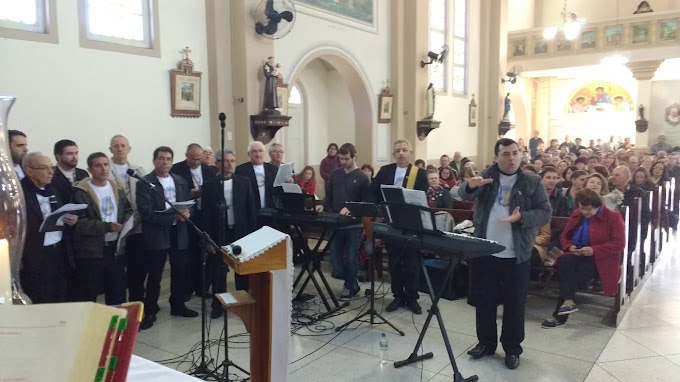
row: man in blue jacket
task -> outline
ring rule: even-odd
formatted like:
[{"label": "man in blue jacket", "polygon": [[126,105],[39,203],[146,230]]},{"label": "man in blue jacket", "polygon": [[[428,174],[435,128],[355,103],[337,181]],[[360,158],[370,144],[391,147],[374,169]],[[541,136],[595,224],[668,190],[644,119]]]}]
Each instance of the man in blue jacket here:
[{"label": "man in blue jacket", "polygon": [[499,253],[475,259],[472,264],[472,294],[469,299],[476,307],[476,324],[478,344],[467,353],[476,359],[495,353],[498,340],[497,335],[496,314],[498,302],[503,303],[503,324],[500,340],[505,351],[505,364],[510,370],[519,367],[519,357],[523,350],[521,346],[524,336],[525,307],[530,269],[530,255],[539,228],[550,221],[551,207],[546,191],[538,176],[522,172],[519,167],[521,156],[517,143],[511,139],[503,138],[496,142],[494,149],[496,160],[495,164],[459,187],[459,196],[464,200],[476,200],[474,215],[475,236],[496,241],[507,249]]}]

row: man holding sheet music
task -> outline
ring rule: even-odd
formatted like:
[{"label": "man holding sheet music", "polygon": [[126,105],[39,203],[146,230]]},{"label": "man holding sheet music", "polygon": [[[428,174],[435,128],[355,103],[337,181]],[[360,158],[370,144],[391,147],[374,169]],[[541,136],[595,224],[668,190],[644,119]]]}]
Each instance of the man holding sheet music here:
[{"label": "man holding sheet music", "polygon": [[[160,309],[158,305],[161,278],[168,253],[171,265],[171,293],[170,298],[171,316],[196,317],[199,313],[187,308],[185,304],[186,284],[188,280],[189,259],[186,250],[188,246],[187,224],[183,219],[191,216],[190,209],[186,208],[181,209],[181,216],[175,212],[167,202],[158,194],[157,190],[172,203],[190,200],[190,188],[186,181],[178,176],[170,173],[174,154],[171,148],[162,145],[153,152],[154,171],[144,177],[147,182],[138,182],[136,191],[137,206],[142,222],[142,231],[145,254],[128,260],[129,301],[144,301],[145,316],[140,326],[142,330],[150,328],[156,319],[156,315]],[[145,289],[144,283],[148,276]],[[154,188],[149,187],[149,182]]]},{"label": "man holding sheet music", "polygon": [[[370,191],[370,180],[356,164],[356,147],[350,143],[344,143],[338,151],[341,167],[332,172],[329,181],[323,206],[317,206],[317,210],[323,210],[344,215],[351,215],[346,206],[346,202],[369,202],[373,199]],[[360,241],[362,230],[362,226],[351,226],[336,230],[331,249],[331,256],[334,272],[343,276],[344,280],[344,287],[340,297],[341,300],[349,299],[357,295],[360,290],[357,279]]]},{"label": "man holding sheet music", "polygon": [[[54,172],[51,161],[48,156],[35,152],[26,155],[21,162],[26,176],[21,181],[26,205],[27,219],[26,239],[22,259],[22,266],[20,274],[22,287],[34,304],[45,303],[58,303],[67,301],[68,282],[72,259],[68,255],[68,250],[63,236],[70,233],[69,230],[64,231],[40,232],[41,224],[48,215],[62,206],[64,201],[51,184]],[[72,227],[78,220],[77,215],[65,214],[62,219],[67,226]]]},{"label": "man holding sheet music", "polygon": [[[220,246],[227,245],[248,235],[257,229],[257,213],[256,202],[248,178],[234,174],[235,164],[235,153],[228,149],[217,151],[215,156],[216,164],[220,170],[223,181],[219,177],[215,177],[205,182],[203,190],[203,203],[205,207],[204,220],[204,225],[213,240]],[[228,270],[224,264],[220,254],[215,254],[214,248],[207,248],[210,253],[207,259],[206,290],[212,283],[212,290],[213,294],[226,292],[226,275]],[[236,290],[248,290],[248,277],[234,274]],[[223,311],[217,299],[213,297],[211,317],[215,319],[222,315]]]},{"label": "man holding sheet music", "polygon": [[498,342],[496,316],[498,303],[503,304],[503,321],[500,341],[505,352],[505,364],[510,370],[519,367],[519,357],[523,350],[520,343],[524,340],[525,307],[530,270],[530,257],[537,233],[541,226],[550,222],[552,208],[545,189],[538,176],[524,172],[519,168],[521,157],[517,143],[511,139],[503,138],[496,142],[494,149],[496,163],[482,172],[481,176],[473,177],[459,187],[458,194],[464,200],[476,200],[473,218],[475,229],[474,236],[496,241],[507,249],[499,253],[474,259],[472,263],[472,286],[470,299],[476,307],[476,329],[479,343],[467,353],[476,359],[495,353]]},{"label": "man holding sheet music", "polygon": [[[386,241],[386,247],[389,255],[390,271],[394,300],[384,309],[388,312],[394,311],[401,307],[407,306],[414,314],[422,314],[422,309],[417,302],[420,270],[418,255],[415,250],[393,245]],[[372,183],[377,200],[383,200],[380,185],[392,185],[405,188],[424,191],[428,190],[428,184],[426,172],[411,164],[412,150],[411,143],[405,139],[398,139],[393,146],[393,153],[396,163],[384,166],[379,171]]]},{"label": "man holding sheet music", "polygon": [[126,302],[125,266],[122,254],[117,251],[119,235],[126,220],[131,216],[132,212],[124,190],[119,188],[118,184],[109,180],[110,166],[108,157],[103,152],[95,152],[87,158],[88,170],[92,175],[75,184],[74,203],[88,204],[84,217],[78,220],[74,227],[74,253],[76,268],[77,289],[80,301],[90,301],[95,302],[100,290],[105,290],[105,304],[110,305],[118,305]]}]

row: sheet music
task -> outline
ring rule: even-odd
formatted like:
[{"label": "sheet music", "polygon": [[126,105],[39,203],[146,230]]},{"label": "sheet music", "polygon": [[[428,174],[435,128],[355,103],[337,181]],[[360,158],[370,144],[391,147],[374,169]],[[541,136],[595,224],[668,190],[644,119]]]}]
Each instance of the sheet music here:
[{"label": "sheet music", "polygon": [[[391,185],[381,185],[381,191],[385,202],[404,203],[416,205],[424,207],[428,207],[426,195],[424,191],[407,189]],[[425,211],[420,211],[421,219],[423,228],[427,230],[435,230],[431,218],[431,212]],[[392,221],[389,207],[386,207],[386,211],[388,215],[389,220]]]},{"label": "sheet music", "polygon": [[134,215],[131,215],[123,225],[123,227],[120,233],[119,234],[117,245],[117,253],[120,253],[122,243],[124,242],[123,240],[129,233],[133,228],[134,226]]},{"label": "sheet music", "polygon": [[294,172],[293,168],[294,164],[293,162],[289,163],[282,163],[279,167],[273,186],[276,187],[282,186],[282,184],[286,183],[291,180]]},{"label": "sheet music", "polygon": [[232,304],[237,302],[237,301],[233,296],[231,293],[222,293],[218,295],[224,302],[226,304]]},{"label": "sheet music", "polygon": [[297,184],[284,183],[280,186],[282,186],[284,192],[287,193],[302,194],[302,191],[299,185]]},{"label": "sheet music", "polygon": [[63,206],[47,215],[43,221],[40,227],[39,232],[44,232],[63,231],[64,227],[63,219],[63,215],[79,211],[85,210],[88,206],[87,204],[76,204],[71,203],[63,205]]}]

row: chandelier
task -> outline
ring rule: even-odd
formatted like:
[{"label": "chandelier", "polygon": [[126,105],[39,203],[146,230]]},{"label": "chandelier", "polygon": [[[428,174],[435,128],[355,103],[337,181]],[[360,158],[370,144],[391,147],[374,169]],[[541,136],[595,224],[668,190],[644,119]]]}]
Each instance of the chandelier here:
[{"label": "chandelier", "polygon": [[580,37],[582,20],[578,18],[577,12],[567,11],[567,0],[564,0],[563,9],[561,13],[562,20],[562,24],[558,25],[550,26],[544,29],[543,36],[545,40],[552,40],[557,36],[558,32],[562,32],[566,40],[574,40]]}]

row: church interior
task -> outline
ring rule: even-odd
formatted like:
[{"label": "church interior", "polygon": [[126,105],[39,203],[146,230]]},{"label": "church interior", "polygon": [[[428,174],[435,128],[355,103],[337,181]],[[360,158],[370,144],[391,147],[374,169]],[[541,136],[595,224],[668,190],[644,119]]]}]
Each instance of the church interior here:
[{"label": "church interior", "polygon": [[[581,139],[583,146],[618,141],[642,160],[662,135],[669,147],[680,147],[680,0],[600,0],[72,0],[0,0],[0,93],[17,98],[4,128],[26,133],[29,152],[41,152],[52,158],[54,143],[65,138],[77,142],[82,169],[90,152],[109,152],[110,138],[121,134],[130,142],[129,162],[153,170],[157,146],[172,147],[176,163],[184,159],[184,149],[191,144],[233,150],[236,164],[248,162],[253,141],[263,142],[267,162],[276,148],[297,174],[309,165],[316,182],[315,196],[322,201],[327,193],[320,163],[327,157],[329,144],[356,146],[356,164],[377,170],[395,161],[395,141],[406,139],[412,147],[411,164],[417,159],[439,168],[443,156],[463,156],[481,171],[495,163],[494,142],[503,137],[528,143],[533,136],[545,142]],[[405,308],[385,312],[392,299],[388,264],[374,286],[375,309],[395,326],[370,322],[368,317],[336,330],[369,308],[371,297],[363,291],[372,287],[367,279],[359,280],[360,292],[329,316],[312,283],[306,284],[310,299],[293,305],[287,349],[279,349],[287,363],[266,381],[458,381],[476,374],[481,381],[677,381],[680,374],[680,260],[675,256],[676,230],[669,227],[656,239],[663,244],[645,275],[635,267],[639,279],[612,322],[607,322],[612,297],[584,295],[579,301],[580,311],[564,326],[547,331],[540,323],[551,316],[559,292],[530,284],[525,307],[525,335],[521,366],[510,371],[500,347],[494,356],[475,359],[466,353],[478,343],[475,310],[465,298],[442,300],[437,308],[447,327],[441,331],[435,316],[419,349],[413,350],[433,303],[421,290],[422,315]],[[240,367],[252,373],[251,329],[233,309],[223,318],[190,318],[170,314],[171,274],[169,262],[163,271],[158,312],[152,327],[138,333],[134,350],[135,358],[162,368],[128,374],[128,381],[250,380]],[[225,359],[225,348],[234,364],[224,376],[190,375],[204,356],[213,370]],[[329,257],[319,264],[332,294],[340,296],[344,282],[333,277]],[[397,368],[392,364],[412,354],[433,353],[435,357]],[[185,307],[201,312],[203,299],[194,295]],[[665,203],[678,214],[670,190]],[[227,277],[227,292],[235,289],[231,270]],[[389,353],[380,347],[383,333],[389,342]],[[272,6],[281,21],[272,29]],[[500,336],[503,313],[502,305],[496,320]],[[206,334],[207,356],[201,348],[202,334]],[[266,68],[277,73],[272,81]],[[227,116],[221,128],[219,114]]]}]

